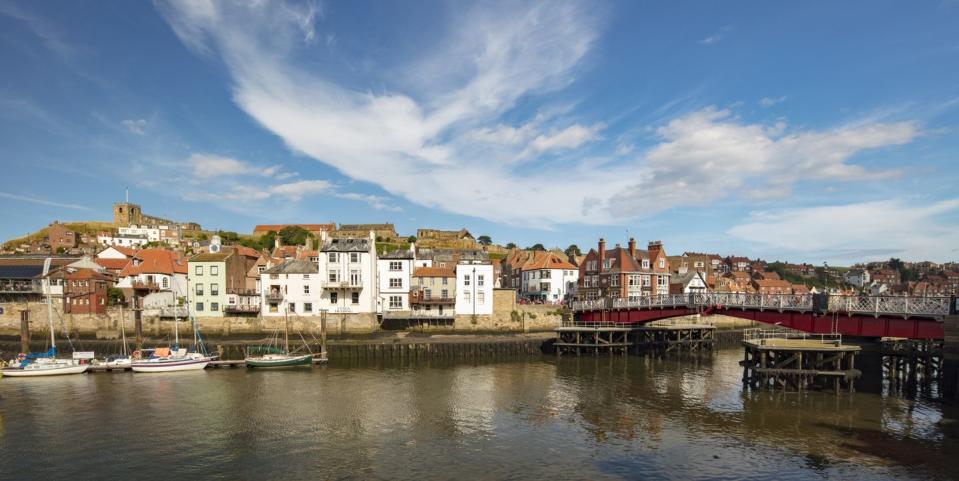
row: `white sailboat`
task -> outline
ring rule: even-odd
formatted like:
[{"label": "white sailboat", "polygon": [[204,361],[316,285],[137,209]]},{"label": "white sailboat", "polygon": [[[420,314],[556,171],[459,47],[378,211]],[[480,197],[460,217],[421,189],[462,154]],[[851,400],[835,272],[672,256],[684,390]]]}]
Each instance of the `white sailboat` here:
[{"label": "white sailboat", "polygon": [[[137,350],[134,354],[134,359],[131,364],[133,371],[145,373],[154,372],[169,372],[199,370],[205,369],[214,358],[198,352],[190,353],[185,348],[179,348],[178,321],[176,314],[176,306],[174,306],[174,332],[175,338],[173,348],[158,348],[150,350],[143,350],[150,355],[144,359]],[[194,335],[195,343],[198,339],[198,335],[194,319]]]},{"label": "white sailboat", "polygon": [[122,345],[122,354],[118,356],[110,356],[101,364],[109,367],[122,368],[128,368],[132,366],[132,358],[129,354],[125,333],[124,320],[125,322],[122,303],[120,306],[120,326]]},{"label": "white sailboat", "polygon": [[16,367],[3,368],[0,372],[5,377],[34,377],[85,373],[89,365],[75,359],[56,359],[56,351],[51,297],[49,280],[46,276],[50,270],[51,258],[45,260],[43,273],[44,277],[45,295],[47,306],[47,316],[50,332],[50,349],[44,354],[25,354],[18,358]]}]

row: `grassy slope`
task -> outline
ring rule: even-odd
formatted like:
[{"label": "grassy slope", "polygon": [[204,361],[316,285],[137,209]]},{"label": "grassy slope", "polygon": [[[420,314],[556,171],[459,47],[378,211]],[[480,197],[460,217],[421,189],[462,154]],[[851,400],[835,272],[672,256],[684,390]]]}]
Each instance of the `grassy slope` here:
[{"label": "grassy slope", "polygon": [[[109,230],[114,227],[112,222],[94,221],[83,221],[81,222],[69,222],[63,223],[67,228],[81,234],[95,234],[103,230]],[[6,246],[15,246],[24,243],[44,239],[47,235],[47,228],[44,227],[26,236],[9,240],[2,245]]]}]

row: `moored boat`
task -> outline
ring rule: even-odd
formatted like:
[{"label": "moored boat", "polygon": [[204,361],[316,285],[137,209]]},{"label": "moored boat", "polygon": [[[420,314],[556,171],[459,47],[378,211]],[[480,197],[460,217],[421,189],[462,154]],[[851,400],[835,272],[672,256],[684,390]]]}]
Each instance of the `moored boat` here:
[{"label": "moored boat", "polygon": [[247,356],[245,359],[245,365],[250,368],[273,368],[284,367],[311,366],[313,362],[313,358],[312,354],[294,355],[283,353],[265,354],[261,356]]},{"label": "moored boat", "polygon": [[179,349],[175,352],[171,352],[170,348],[158,348],[153,350],[146,350],[146,352],[152,351],[151,355],[146,358],[133,360],[131,367],[134,372],[169,372],[195,370],[203,370],[214,358],[196,353],[187,353],[185,349]]}]

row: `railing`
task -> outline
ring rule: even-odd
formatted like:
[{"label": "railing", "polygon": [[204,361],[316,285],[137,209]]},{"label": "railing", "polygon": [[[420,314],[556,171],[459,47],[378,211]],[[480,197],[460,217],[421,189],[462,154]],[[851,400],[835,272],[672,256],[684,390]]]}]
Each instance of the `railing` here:
[{"label": "railing", "polygon": [[770,340],[802,340],[817,341],[826,344],[841,345],[842,335],[838,333],[823,334],[812,334],[796,331],[768,330],[756,328],[751,329],[745,329],[743,332],[743,340],[761,345]]},{"label": "railing", "polygon": [[352,280],[346,280],[342,281],[322,281],[322,286],[325,288],[331,289],[341,288],[339,289],[359,288],[363,288],[362,280],[350,281]]},{"label": "railing", "polygon": [[830,296],[828,306],[830,312],[866,313],[885,314],[918,315],[927,315],[944,316],[949,314],[951,301],[950,297],[916,297],[894,296]]},{"label": "railing", "polygon": [[159,285],[153,282],[133,281],[131,285],[133,289],[154,290],[159,290]]},{"label": "railing", "polygon": [[226,291],[227,294],[242,296],[257,296],[260,294],[254,289],[228,288]]},{"label": "railing", "polygon": [[261,308],[259,305],[247,304],[227,304],[224,308],[225,311],[230,312],[260,312]]},{"label": "railing", "polygon": [[439,296],[430,296],[428,297],[424,295],[423,291],[411,291],[409,296],[410,304],[417,304],[440,305],[455,305],[455,298],[450,296],[445,297]]},{"label": "railing", "polygon": [[282,301],[284,297],[282,293],[277,291],[271,291],[264,294],[267,301]]},{"label": "railing", "polygon": [[[855,296],[816,294],[774,294],[697,292],[699,293],[592,299],[572,302],[572,308],[576,311],[584,311],[618,309],[637,309],[674,307],[714,307],[727,309],[768,310],[808,312],[816,310],[822,313],[882,315],[912,317],[918,316],[929,317],[941,317],[949,314],[953,299],[948,297],[884,296]],[[820,303],[814,302],[819,295]]]}]

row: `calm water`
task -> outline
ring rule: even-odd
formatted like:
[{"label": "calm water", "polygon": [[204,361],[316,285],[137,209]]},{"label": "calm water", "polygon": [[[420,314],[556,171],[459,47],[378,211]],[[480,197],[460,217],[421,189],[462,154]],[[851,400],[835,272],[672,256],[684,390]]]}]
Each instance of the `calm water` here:
[{"label": "calm water", "polygon": [[97,374],[44,379],[0,379],[0,479],[345,479],[689,479],[945,479],[959,477],[959,444],[951,421],[956,414],[934,403],[904,400],[859,392],[853,395],[742,393],[738,349],[720,351],[710,359],[649,361],[639,358],[571,358],[479,363],[419,362],[414,364],[336,363],[309,371],[249,371],[240,369],[161,374]]}]

